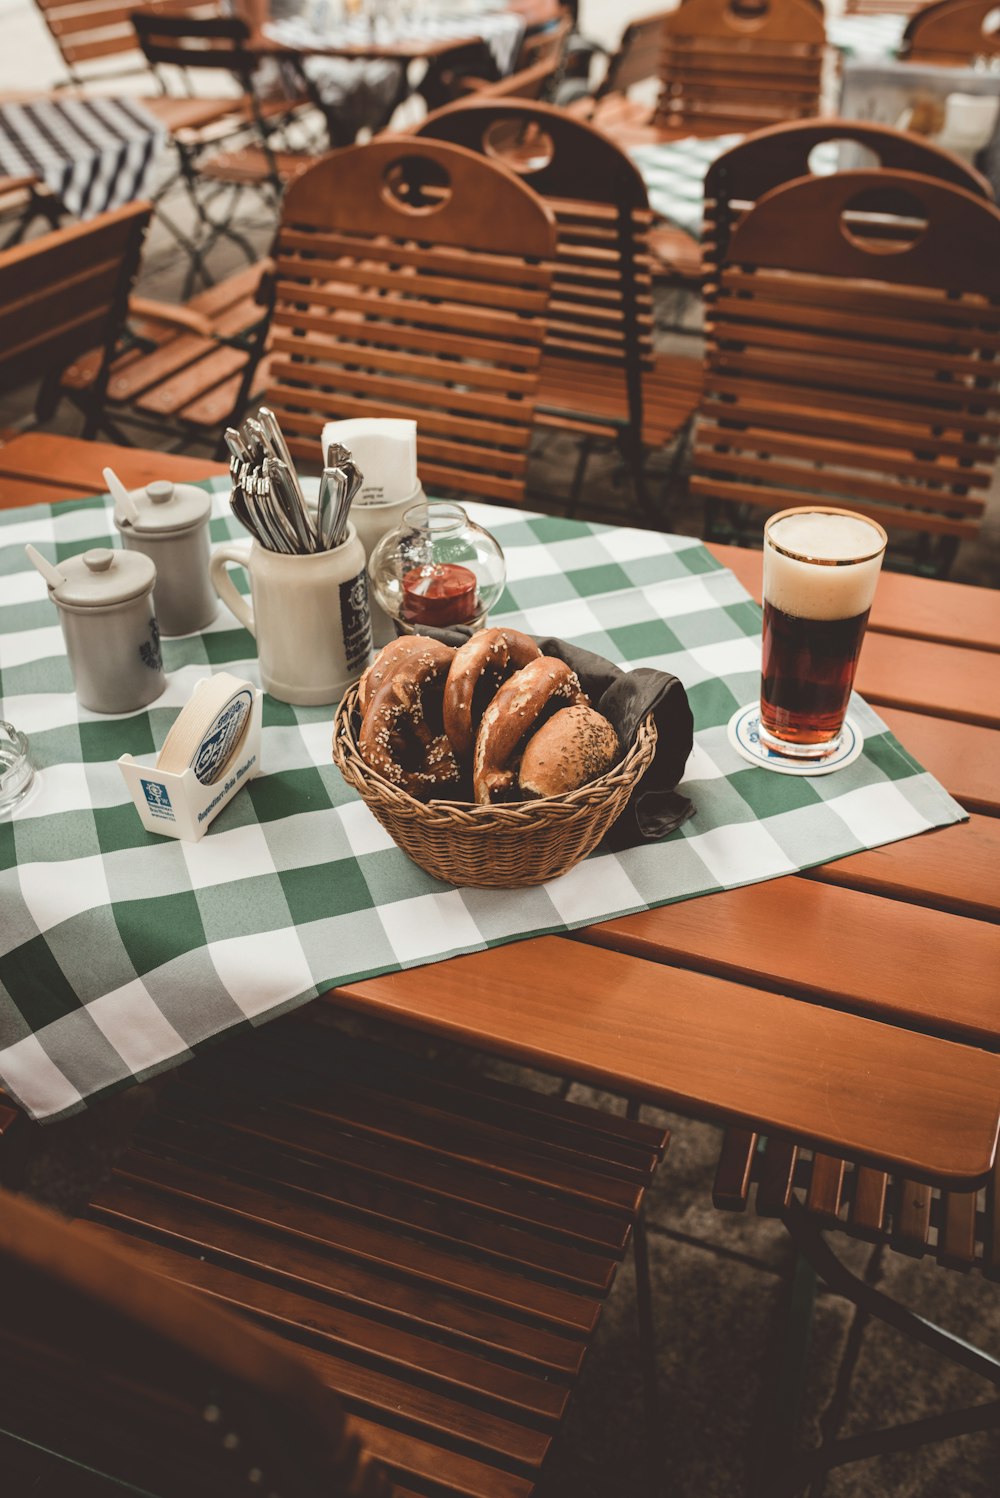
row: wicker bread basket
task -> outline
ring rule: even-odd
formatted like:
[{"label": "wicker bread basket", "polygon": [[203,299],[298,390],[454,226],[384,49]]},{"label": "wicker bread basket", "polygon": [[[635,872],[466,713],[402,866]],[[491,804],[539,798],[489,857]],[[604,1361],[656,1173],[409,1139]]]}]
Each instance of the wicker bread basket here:
[{"label": "wicker bread basket", "polygon": [[425,871],[453,885],[517,887],[537,884],[562,875],[593,850],[624,809],[637,783],[652,763],[656,744],[656,728],[651,714],[640,725],[634,742],[609,773],[572,792],[536,801],[496,806],[481,806],[440,801],[423,804],[370,768],[360,755],[356,735],[357,685],[347,690],[334,719],[333,758],[348,784],[353,787],[395,842]]}]

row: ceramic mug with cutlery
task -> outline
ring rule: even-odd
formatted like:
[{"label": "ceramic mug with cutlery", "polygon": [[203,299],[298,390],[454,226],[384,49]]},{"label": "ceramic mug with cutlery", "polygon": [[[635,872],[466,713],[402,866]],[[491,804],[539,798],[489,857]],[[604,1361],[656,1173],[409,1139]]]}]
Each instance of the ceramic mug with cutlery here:
[{"label": "ceramic mug with cutlery", "polygon": [[[262,688],[274,697],[293,705],[337,704],[348,686],[369,666],[373,654],[364,549],[350,523],[344,541],[334,549],[311,554],[278,553],[264,548],[259,542],[227,544],[215,549],[210,572],[219,597],[257,640]],[[246,568],[250,581],[250,599],[239,592],[228,570],[230,564]]]}]

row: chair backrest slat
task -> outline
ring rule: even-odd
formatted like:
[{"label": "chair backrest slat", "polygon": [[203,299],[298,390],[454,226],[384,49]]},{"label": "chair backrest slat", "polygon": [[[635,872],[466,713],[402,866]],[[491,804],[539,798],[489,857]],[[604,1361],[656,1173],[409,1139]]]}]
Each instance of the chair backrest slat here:
[{"label": "chair backrest slat", "polygon": [[850,505],[889,527],[941,535],[972,535],[984,502],[974,491],[988,484],[1000,442],[1000,362],[1000,210],[964,189],[912,173],[882,170],[799,179],[767,192],[734,229],[711,309],[704,403],[698,428],[693,490],[710,499],[746,503],[768,511],[815,501]]},{"label": "chair backrest slat", "polygon": [[421,474],[426,486],[515,501],[521,500],[548,301],[555,230],[552,216],[532,192],[504,171],[470,152],[436,142],[389,138],[334,153],[295,179],[286,193],[276,249],[275,337],[268,402],[278,413],[294,455],[317,460],[322,423],[335,416],[396,416],[417,420]]},{"label": "chair backrest slat", "polygon": [[206,17],[173,14],[150,10],[136,12],[132,18],[135,36],[146,60],[153,67],[169,66],[200,70],[229,70],[248,80],[258,66],[259,58],[249,49],[250,27],[240,16],[212,14]]},{"label": "chair backrest slat", "polygon": [[661,90],[654,121],[660,129],[679,135],[714,135],[759,127],[818,114],[825,36],[823,12],[806,0],[687,0],[664,20],[660,68]]},{"label": "chair backrest slat", "polygon": [[[136,64],[142,62],[132,18],[135,13],[155,9],[155,0],[78,0],[35,0],[48,28],[72,75],[76,75],[79,64],[122,58],[124,54],[134,53]],[[207,0],[169,0],[172,12],[189,11],[209,15],[218,9]]]}]

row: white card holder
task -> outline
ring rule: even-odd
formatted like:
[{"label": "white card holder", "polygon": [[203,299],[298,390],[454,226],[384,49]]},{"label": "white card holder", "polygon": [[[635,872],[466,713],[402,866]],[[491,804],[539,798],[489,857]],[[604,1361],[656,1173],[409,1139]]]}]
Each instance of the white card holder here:
[{"label": "white card holder", "polygon": [[[246,725],[215,778],[208,784],[199,780],[194,770],[195,752],[190,756],[192,761],[181,770],[150,768],[136,762],[130,754],[120,755],[118,763],[143,825],[148,832],[195,842],[202,838],[214,819],[242,788],[261,771],[262,692],[245,683],[252,700]],[[200,695],[211,696],[212,678],[207,678],[195,691],[191,700],[178,719],[179,724],[186,714],[198,714]]]}]

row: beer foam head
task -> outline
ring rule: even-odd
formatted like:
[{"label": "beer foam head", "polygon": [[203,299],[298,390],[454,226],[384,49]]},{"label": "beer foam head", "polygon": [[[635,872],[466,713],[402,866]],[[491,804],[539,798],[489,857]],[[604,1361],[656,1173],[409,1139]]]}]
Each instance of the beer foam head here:
[{"label": "beer foam head", "polygon": [[824,620],[852,618],[867,611],[871,606],[881,565],[884,536],[880,529],[860,516],[807,510],[788,514],[770,525],[767,535],[774,546],[764,545],[764,599],[787,615]]}]

